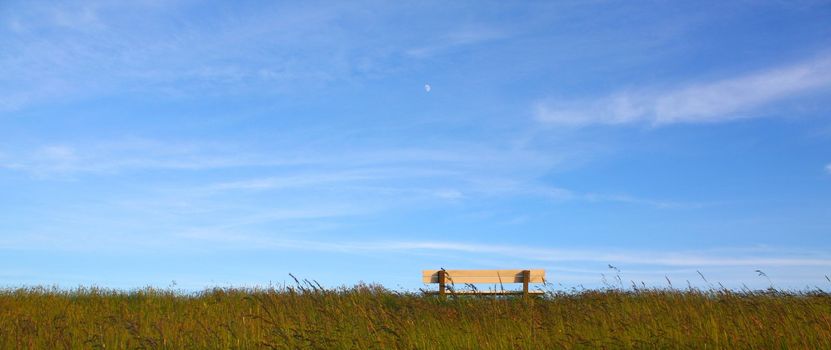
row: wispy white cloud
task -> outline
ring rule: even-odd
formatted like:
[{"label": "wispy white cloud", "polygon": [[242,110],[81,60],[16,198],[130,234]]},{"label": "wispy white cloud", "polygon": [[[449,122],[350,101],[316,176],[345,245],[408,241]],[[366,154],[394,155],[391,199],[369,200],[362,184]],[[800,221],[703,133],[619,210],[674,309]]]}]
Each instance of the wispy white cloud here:
[{"label": "wispy white cloud", "polygon": [[263,178],[256,178],[215,184],[210,186],[211,189],[220,190],[276,190],[333,184],[378,179],[378,176],[374,176],[363,172],[351,171],[353,172],[339,172],[335,173],[329,172],[324,174],[316,173],[312,173],[284,176],[275,176]]},{"label": "wispy white cloud", "polygon": [[[273,189],[298,185],[305,183],[320,183],[330,181],[352,181],[405,176],[409,178],[437,176],[457,176],[482,166],[506,163],[510,160],[522,159],[522,164],[514,164],[514,169],[544,169],[556,162],[549,157],[539,157],[529,152],[519,152],[484,149],[447,150],[442,148],[351,149],[346,152],[336,146],[313,149],[293,149],[281,152],[264,152],[260,150],[229,144],[177,141],[163,141],[139,138],[129,138],[117,140],[81,143],[51,143],[6,151],[0,158],[0,168],[12,169],[42,176],[95,173],[99,174],[161,169],[206,170],[224,168],[294,166],[299,168],[286,170],[289,175],[267,176],[215,184],[213,189]],[[317,166],[321,171],[308,171],[300,166]],[[497,168],[492,173],[503,174]]]},{"label": "wispy white cloud", "polygon": [[379,58],[374,52],[353,47],[357,43],[341,40],[341,27],[336,21],[344,16],[357,15],[346,8],[293,5],[264,6],[256,11],[233,11],[216,21],[190,20],[181,16],[194,4],[171,2],[159,5],[136,2],[128,4],[41,5],[33,3],[18,7],[3,18],[6,31],[0,35],[0,43],[9,54],[0,57],[0,111],[17,110],[38,103],[58,101],[105,93],[143,91],[173,96],[214,94],[231,95],[239,93],[281,94],[311,86],[317,87],[334,79],[345,79],[355,72],[350,67],[360,58],[364,71],[370,71]]},{"label": "wispy white cloud", "polygon": [[[497,254],[537,261],[559,262],[566,261],[584,261],[606,263],[620,263],[644,265],[681,266],[693,267],[703,266],[831,266],[831,256],[823,255],[808,257],[804,255],[800,256],[793,254],[762,254],[750,255],[746,253],[742,255],[731,251],[715,254],[711,252],[667,251],[612,250],[594,249],[590,250],[582,249],[550,249],[526,246],[493,245],[444,242],[388,242],[376,244],[368,244],[363,247],[369,250],[440,250],[484,254]],[[355,249],[360,249],[361,245],[357,244]]]},{"label": "wispy white cloud", "polygon": [[318,165],[313,169],[283,169],[279,171],[282,175],[252,178],[218,183],[208,186],[206,190],[219,191],[248,190],[253,191],[275,191],[285,189],[304,188],[333,185],[346,186],[350,184],[373,183],[378,187],[382,183],[392,180],[404,180],[436,178],[455,178],[463,175],[459,170],[442,170],[426,169],[417,165],[401,166],[380,160],[366,164],[354,165],[353,157],[360,159],[363,155],[357,154],[343,156],[346,160],[329,162],[325,159],[308,159],[306,165]]},{"label": "wispy white cloud", "polygon": [[300,189],[337,192],[343,196],[356,195],[390,199],[394,197],[456,201],[484,198],[535,197],[561,201],[633,204],[661,208],[691,208],[701,205],[640,197],[631,194],[580,192],[543,183],[538,179],[540,175],[558,164],[557,157],[545,156],[529,150],[509,150],[456,145],[451,149],[436,148],[428,149],[406,148],[378,150],[354,150],[337,154],[329,150],[294,150],[287,152],[266,154],[237,146],[207,143],[171,142],[143,139],[126,139],[82,144],[49,144],[0,156],[0,168],[27,173],[37,178],[77,179],[87,175],[113,176],[146,171],[197,171],[207,175],[225,169],[258,168],[258,175],[203,184],[193,183],[190,189],[176,188],[179,197],[202,197],[242,191],[252,193],[269,191],[274,192]]},{"label": "wispy white cloud", "polygon": [[616,194],[585,192],[578,192],[562,188],[550,187],[547,188],[543,187],[538,190],[541,193],[556,199],[567,200],[577,200],[589,202],[607,202],[614,203],[631,204],[649,206],[657,208],[698,208],[706,205],[702,203],[680,202],[639,197],[626,194]]},{"label": "wispy white cloud", "polygon": [[479,27],[475,28],[466,28],[451,32],[437,38],[431,38],[431,44],[405,50],[407,54],[416,57],[421,58],[431,56],[454,48],[478,44],[507,37],[509,34],[504,31],[493,28],[486,28]]},{"label": "wispy white cloud", "polygon": [[52,23],[60,27],[76,30],[101,30],[106,28],[100,20],[98,14],[97,9],[88,4],[77,8],[61,8],[53,7],[51,10]]},{"label": "wispy white cloud", "polygon": [[215,233],[210,235],[189,234],[189,238],[212,240],[232,240],[244,247],[262,249],[293,249],[315,251],[352,253],[389,253],[400,252],[419,253],[452,252],[474,256],[499,256],[531,262],[549,263],[554,262],[588,262],[606,264],[617,264],[697,268],[698,267],[782,267],[808,266],[831,267],[831,255],[808,251],[786,250],[776,250],[772,248],[703,250],[699,251],[636,250],[624,249],[587,249],[545,248],[530,246],[463,243],[459,242],[424,241],[381,241],[349,242],[288,240],[274,239],[261,236],[228,235]]},{"label": "wispy white cloud", "polygon": [[829,164],[825,166],[825,169],[828,174],[831,174],[831,163],[829,163]]},{"label": "wispy white cloud", "polygon": [[[428,197],[457,201],[478,198],[508,198],[512,197],[543,198],[561,202],[572,201],[591,203],[613,203],[637,205],[663,209],[684,209],[699,208],[707,205],[702,203],[682,202],[645,198],[626,194],[609,194],[577,191],[538,183],[532,179],[512,179],[510,174],[504,174],[502,178],[477,176],[476,172],[462,169],[451,172],[437,172],[416,168],[390,168],[380,167],[371,169],[339,171],[309,172],[286,176],[259,178],[221,183],[210,185],[204,190],[209,192],[224,191],[275,191],[302,188],[317,189],[335,186],[343,191],[353,190],[367,195],[372,194],[389,196],[406,195],[407,198]],[[418,180],[429,182],[419,184]],[[447,187],[452,183],[456,187]]]},{"label": "wispy white cloud", "polygon": [[[505,33],[486,24],[464,27],[441,35],[442,28],[426,31],[414,39],[402,34],[397,30],[365,37],[362,29],[384,19],[384,13],[399,11],[397,6],[373,6],[372,11],[365,11],[360,4],[350,6],[266,5],[251,11],[240,8],[215,18],[190,19],[187,15],[195,4],[170,1],[163,4],[132,2],[128,4],[102,3],[75,5],[46,5],[25,3],[0,19],[0,44],[9,55],[0,55],[0,111],[15,111],[34,105],[98,95],[139,91],[175,97],[199,95],[272,95],[292,94],[366,76],[381,76],[403,69],[399,61],[402,56],[412,59],[432,55],[452,48],[471,45],[503,37]],[[347,23],[360,23],[353,27]]]},{"label": "wispy white cloud", "polygon": [[[133,249],[151,249],[163,251],[215,253],[219,251],[264,251],[301,253],[312,252],[318,254],[307,254],[315,259],[328,254],[376,257],[385,256],[406,257],[420,268],[436,267],[436,261],[456,267],[461,265],[488,268],[522,267],[545,268],[554,284],[582,284],[598,286],[603,274],[616,286],[613,275],[622,274],[624,287],[629,285],[629,280],[643,281],[652,286],[665,285],[667,277],[684,288],[690,279],[701,285],[699,271],[703,271],[710,280],[705,282],[704,289],[711,283],[722,283],[739,289],[744,283],[765,289],[769,282],[757,280],[754,270],[761,269],[769,273],[777,285],[803,289],[806,283],[824,283],[823,276],[831,265],[831,256],[826,252],[801,249],[782,249],[771,247],[748,247],[690,250],[581,248],[550,248],[538,246],[457,242],[449,241],[387,240],[370,240],[364,241],[329,239],[294,239],[292,234],[243,232],[236,227],[190,227],[168,236],[130,236],[94,235],[87,237],[71,237],[34,234],[0,237],[0,247],[8,249],[81,251],[90,252],[105,249],[109,252],[124,250],[126,242]],[[321,218],[343,214],[325,210],[317,212],[286,212],[280,215],[290,219]],[[606,269],[608,265],[617,266],[621,271]]]},{"label": "wispy white cloud", "polygon": [[542,123],[577,126],[596,124],[614,125],[636,123],[659,125],[677,123],[696,123],[721,122],[744,118],[751,118],[761,115],[753,112],[759,107],[791,97],[831,87],[831,56],[826,55],[818,58],[783,67],[777,67],[753,73],[707,82],[694,83],[661,91],[656,88],[631,91],[621,91],[602,98],[576,101],[560,100],[550,100],[537,103],[535,109],[536,119]]},{"label": "wispy white cloud", "polygon": [[20,150],[16,152],[7,152],[6,157],[0,159],[0,169],[4,168],[28,173],[38,177],[64,177],[82,174],[114,174],[129,170],[173,169],[206,169],[241,166],[258,162],[258,160],[234,154],[231,149],[225,149],[216,145],[162,142],[140,139],[132,139],[113,142],[104,142],[80,145],[68,144],[49,144],[35,147],[31,150]]}]

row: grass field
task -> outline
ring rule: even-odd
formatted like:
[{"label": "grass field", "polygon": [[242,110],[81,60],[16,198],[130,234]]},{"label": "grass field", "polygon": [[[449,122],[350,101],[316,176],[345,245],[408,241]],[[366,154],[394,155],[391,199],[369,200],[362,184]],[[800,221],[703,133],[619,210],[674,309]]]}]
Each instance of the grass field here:
[{"label": "grass field", "polygon": [[292,287],[261,289],[215,289],[189,294],[166,290],[145,289],[127,292],[97,289],[62,290],[41,288],[0,290],[0,346],[4,349],[113,349],[132,348],[163,349],[332,349],[349,348],[438,349],[673,348],[767,348],[831,349],[831,295],[824,292],[737,292],[725,290],[668,290],[646,289],[624,291],[613,289],[550,293],[543,298],[524,300],[520,298],[450,297],[445,300],[415,293],[397,293],[375,286],[359,286],[328,291],[308,283]]}]

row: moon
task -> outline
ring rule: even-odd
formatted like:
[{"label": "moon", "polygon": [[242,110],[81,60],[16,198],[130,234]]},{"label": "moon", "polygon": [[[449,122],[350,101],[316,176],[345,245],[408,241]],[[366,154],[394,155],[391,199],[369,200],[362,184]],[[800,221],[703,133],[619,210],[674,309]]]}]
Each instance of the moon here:
[{"label": "moon", "polygon": [[432,89],[432,88],[430,84],[425,84],[424,87],[425,90],[428,94]]}]

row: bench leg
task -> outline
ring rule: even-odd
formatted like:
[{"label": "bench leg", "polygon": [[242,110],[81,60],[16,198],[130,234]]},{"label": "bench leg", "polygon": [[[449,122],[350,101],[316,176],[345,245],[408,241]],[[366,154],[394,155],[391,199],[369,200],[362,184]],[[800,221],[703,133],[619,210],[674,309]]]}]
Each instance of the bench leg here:
[{"label": "bench leg", "polygon": [[439,294],[442,298],[443,297],[445,296],[445,292],[446,286],[445,287],[446,279],[446,271],[442,270],[441,269],[438,273],[439,281]]}]

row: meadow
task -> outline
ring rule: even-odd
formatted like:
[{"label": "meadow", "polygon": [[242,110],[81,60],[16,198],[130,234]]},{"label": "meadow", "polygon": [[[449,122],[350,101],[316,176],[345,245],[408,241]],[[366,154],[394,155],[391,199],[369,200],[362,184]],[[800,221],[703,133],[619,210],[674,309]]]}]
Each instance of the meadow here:
[{"label": "meadow", "polygon": [[831,295],[822,291],[787,292],[774,290],[752,291],[634,288],[630,289],[608,288],[598,290],[548,291],[544,297],[524,299],[520,297],[439,297],[422,293],[401,293],[370,284],[326,290],[309,281],[298,285],[257,289],[216,288],[194,293],[151,288],[129,291],[89,288],[67,290],[40,287],[0,290],[0,349],[432,349],[552,349],[619,348],[770,349],[774,348],[831,349]]}]

